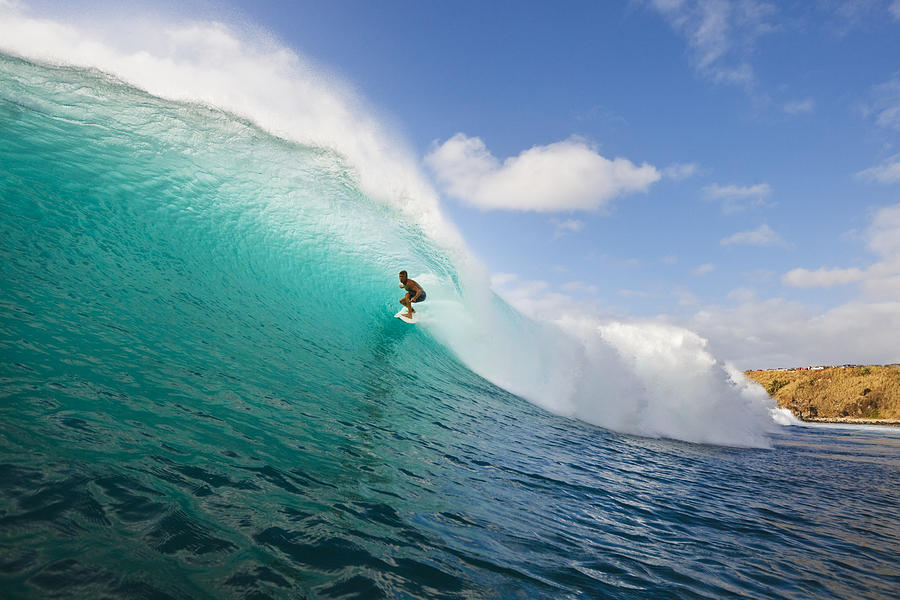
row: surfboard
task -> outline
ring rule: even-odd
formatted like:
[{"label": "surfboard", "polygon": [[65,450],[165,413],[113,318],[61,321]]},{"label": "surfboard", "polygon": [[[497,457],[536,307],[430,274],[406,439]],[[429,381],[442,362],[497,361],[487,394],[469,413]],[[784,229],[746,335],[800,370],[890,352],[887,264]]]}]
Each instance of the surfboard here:
[{"label": "surfboard", "polygon": [[404,309],[394,315],[395,317],[400,319],[406,322],[411,324],[415,324],[415,313],[413,314],[413,318],[409,318],[404,315],[406,314],[403,314],[407,311]]}]

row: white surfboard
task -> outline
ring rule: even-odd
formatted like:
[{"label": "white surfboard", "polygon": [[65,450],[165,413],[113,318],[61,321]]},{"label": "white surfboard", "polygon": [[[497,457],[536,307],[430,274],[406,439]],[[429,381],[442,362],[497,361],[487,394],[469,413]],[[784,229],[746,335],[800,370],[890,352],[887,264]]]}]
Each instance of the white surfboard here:
[{"label": "white surfboard", "polygon": [[406,309],[402,310],[393,316],[400,319],[406,322],[411,324],[415,324],[415,313],[413,313],[413,318],[409,318],[405,316]]}]

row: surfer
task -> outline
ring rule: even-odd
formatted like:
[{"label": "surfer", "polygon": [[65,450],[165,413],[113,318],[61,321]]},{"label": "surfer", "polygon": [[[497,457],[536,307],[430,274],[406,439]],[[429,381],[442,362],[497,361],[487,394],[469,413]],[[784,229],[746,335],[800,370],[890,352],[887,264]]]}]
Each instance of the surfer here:
[{"label": "surfer", "polygon": [[407,292],[404,297],[398,301],[408,309],[406,317],[412,319],[412,313],[417,312],[412,308],[412,304],[426,300],[426,294],[423,288],[415,281],[407,277],[407,271],[401,270],[399,274],[400,287],[404,288]]}]

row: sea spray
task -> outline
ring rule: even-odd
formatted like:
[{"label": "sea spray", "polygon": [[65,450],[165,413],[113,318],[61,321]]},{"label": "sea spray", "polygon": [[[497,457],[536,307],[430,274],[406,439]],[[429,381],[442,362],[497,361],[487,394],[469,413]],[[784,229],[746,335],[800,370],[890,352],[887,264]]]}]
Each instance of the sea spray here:
[{"label": "sea spray", "polygon": [[775,431],[769,411],[774,406],[762,390],[748,382],[744,376],[718,361],[706,349],[707,342],[693,332],[673,326],[648,323],[637,324],[609,323],[598,327],[598,334],[615,349],[640,383],[646,403],[641,410],[628,415],[629,420],[639,420],[641,429],[662,436],[675,429],[686,439],[717,444],[754,446],[768,444],[764,433]]}]

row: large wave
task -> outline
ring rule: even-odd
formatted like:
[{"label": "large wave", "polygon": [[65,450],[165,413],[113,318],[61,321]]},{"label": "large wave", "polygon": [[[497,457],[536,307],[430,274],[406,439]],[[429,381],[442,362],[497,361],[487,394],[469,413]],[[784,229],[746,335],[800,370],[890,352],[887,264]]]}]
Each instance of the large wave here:
[{"label": "large wave", "polygon": [[[425,345],[415,359],[417,369],[439,369],[445,348],[476,374],[550,411],[628,433],[736,446],[768,446],[767,434],[774,426],[767,394],[712,357],[699,336],[675,327],[565,319],[556,323],[536,322],[516,312],[491,291],[487,271],[469,252],[455,227],[442,215],[439,198],[407,148],[346,85],[271,38],[218,23],[157,24],[143,28],[137,18],[119,28],[97,31],[32,17],[10,6],[0,6],[1,95],[9,124],[5,158],[19,157],[23,163],[5,167],[3,195],[25,213],[46,209],[49,195],[63,230],[79,222],[91,243],[72,241],[66,249],[77,263],[92,264],[90,293],[120,311],[121,320],[143,318],[131,308],[138,297],[148,311],[153,289],[203,307],[209,330],[248,320],[268,324],[267,348],[271,354],[295,342],[285,331],[303,331],[310,361],[294,367],[323,374],[340,367],[347,386],[375,367],[359,351],[374,330],[382,331],[397,302],[396,271],[405,267],[430,293],[420,329]],[[49,191],[39,183],[42,169],[58,166],[69,182]],[[210,352],[193,343],[172,349],[175,353]],[[24,228],[31,221],[21,215],[10,222]],[[149,341],[131,340],[135,349]]]}]

